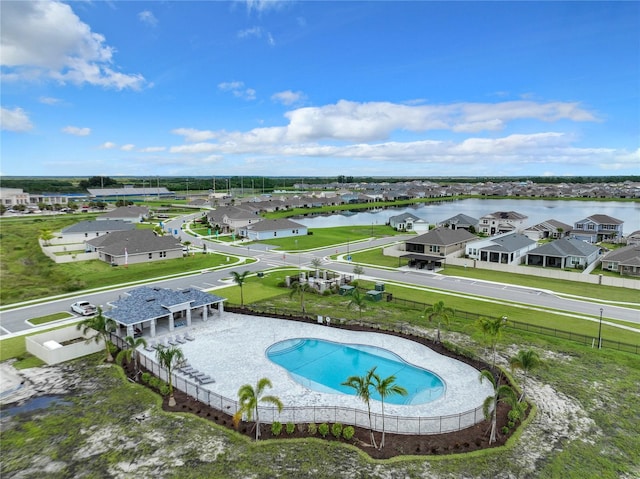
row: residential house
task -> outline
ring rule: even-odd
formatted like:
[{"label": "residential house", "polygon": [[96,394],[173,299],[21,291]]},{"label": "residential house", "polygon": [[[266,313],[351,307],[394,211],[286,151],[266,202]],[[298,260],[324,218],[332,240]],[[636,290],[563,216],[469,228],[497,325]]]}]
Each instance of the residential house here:
[{"label": "residential house", "polygon": [[238,228],[238,232],[240,236],[256,241],[295,236],[306,236],[308,232],[306,226],[300,224],[285,218],[279,219],[266,219],[257,223]]},{"label": "residential house", "polygon": [[463,214],[459,214],[444,220],[436,224],[439,227],[444,227],[449,228],[454,230],[459,229],[464,229],[472,233],[478,231],[479,220],[470,216]]},{"label": "residential house", "polygon": [[623,237],[623,221],[611,217],[603,214],[596,214],[576,222],[570,237],[592,243],[603,242],[601,241],[616,243]]},{"label": "residential house", "polygon": [[183,257],[183,246],[174,236],[157,236],[152,230],[136,230],[112,232],[85,242],[87,252],[98,252],[98,258],[112,265],[116,266],[179,258]]},{"label": "residential house", "polygon": [[467,244],[465,247],[465,255],[472,259],[485,262],[516,265],[521,264],[526,254],[537,246],[537,243],[523,234],[515,233],[506,233],[501,235],[480,239]]},{"label": "residential house", "polygon": [[572,228],[571,226],[553,219],[550,219],[533,226],[528,227],[522,232],[532,240],[557,239],[569,236],[571,232]]},{"label": "residential house", "polygon": [[177,290],[144,286],[127,292],[116,300],[107,304],[111,306],[102,313],[105,317],[114,321],[120,336],[129,336],[134,337],[137,331],[141,334],[146,334],[146,329],[150,337],[156,337],[158,329],[167,330],[171,332],[182,326],[188,327],[192,325],[192,320],[198,317],[203,321],[207,321],[211,313],[217,311],[219,317],[224,311],[224,298],[192,288]]},{"label": "residential house", "polygon": [[148,218],[150,214],[148,207],[142,206],[129,205],[129,206],[118,207],[108,212],[97,217],[96,220],[100,221],[111,220],[120,220],[134,223],[138,223],[142,222]]},{"label": "residential house", "polygon": [[121,231],[130,231],[135,229],[135,224],[121,220],[110,220],[92,221],[82,221],[69,226],[61,230],[58,243],[81,243],[88,239],[92,239],[112,232]]},{"label": "residential house", "polygon": [[633,245],[640,245],[640,230],[637,230],[626,236],[626,242],[628,246]]},{"label": "residential house", "polygon": [[428,231],[430,225],[426,221],[411,213],[406,212],[399,215],[393,216],[389,218],[389,225],[396,230],[401,231]]},{"label": "residential house", "polygon": [[405,250],[407,254],[400,256],[409,260],[409,266],[421,269],[432,269],[442,266],[445,256],[454,253],[463,249],[467,243],[478,238],[476,236],[463,229],[454,230],[441,227],[405,241]]},{"label": "residential house", "polygon": [[574,238],[563,238],[544,244],[530,251],[526,257],[526,265],[559,268],[574,268],[583,269],[598,259],[600,252],[600,248],[590,243]]},{"label": "residential house", "polygon": [[636,276],[640,276],[640,244],[634,244],[614,250],[606,254],[602,259],[602,269],[605,270],[618,272],[622,275]]},{"label": "residential house", "polygon": [[257,223],[264,219],[258,215],[258,210],[246,204],[240,207],[230,206],[220,207],[215,210],[207,212],[207,217],[210,225],[222,233],[226,233],[237,232],[240,228]]},{"label": "residential house", "polygon": [[479,232],[492,236],[494,235],[511,232],[521,232],[524,228],[525,223],[528,218],[527,216],[513,211],[505,212],[498,211],[481,217],[479,221]]}]

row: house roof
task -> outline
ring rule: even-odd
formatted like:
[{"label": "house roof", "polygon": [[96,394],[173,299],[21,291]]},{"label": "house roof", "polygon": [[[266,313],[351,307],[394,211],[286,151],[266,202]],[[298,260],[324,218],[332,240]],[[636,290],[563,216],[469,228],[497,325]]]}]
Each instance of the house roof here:
[{"label": "house roof", "polygon": [[110,303],[111,309],[104,312],[104,316],[124,325],[137,324],[149,320],[167,316],[174,307],[188,303],[191,309],[223,302],[227,299],[192,288],[180,290],[175,290],[164,288],[141,287],[127,292],[124,297]]},{"label": "house roof", "polygon": [[415,220],[413,221],[420,220],[420,218],[413,214],[408,212],[406,212],[399,215],[389,217],[389,221],[400,222],[406,221],[408,219]]},{"label": "house roof", "polygon": [[82,233],[108,232],[121,231],[127,231],[135,229],[135,227],[132,223],[121,220],[103,220],[99,221],[89,220],[87,221],[83,221],[69,226],[61,230],[61,234]]},{"label": "house roof", "polygon": [[128,255],[148,253],[178,249],[182,249],[182,245],[178,240],[171,236],[157,236],[152,230],[134,230],[128,231],[113,232],[87,241],[85,242],[99,249],[105,253],[114,256],[124,256],[126,250]]},{"label": "house roof", "polygon": [[536,243],[525,235],[514,233],[507,235],[492,239],[492,244],[485,247],[480,248],[481,250],[486,251],[515,252]]},{"label": "house roof", "polygon": [[527,231],[549,231],[556,232],[560,227],[565,232],[570,232],[573,228],[572,226],[561,222],[554,219],[551,219],[544,221],[533,226],[526,228]]},{"label": "house roof", "polygon": [[465,214],[457,214],[457,215],[439,222],[439,224],[450,224],[459,225],[474,226],[478,225],[479,221],[478,219],[472,217]]},{"label": "house roof", "polygon": [[504,211],[500,211],[492,213],[482,216],[482,218],[493,218],[503,220],[527,220],[528,216],[512,211],[505,212]]},{"label": "house roof", "polygon": [[561,257],[574,256],[585,257],[590,255],[599,250],[599,247],[589,243],[573,238],[562,238],[546,244],[532,250],[527,254],[532,255],[557,256]]},{"label": "house roof", "polygon": [[593,222],[597,224],[612,224],[619,225],[625,223],[618,219],[602,214],[595,214],[575,223],[580,223],[589,221]]},{"label": "house roof", "polygon": [[266,219],[254,224],[249,225],[240,229],[245,229],[257,232],[272,231],[286,230],[295,229],[306,228],[306,226],[300,224],[285,218],[278,219]]},{"label": "house roof", "polygon": [[640,266],[640,245],[632,245],[617,249],[606,254],[602,259],[602,261],[608,261],[617,262],[623,265],[630,266]]},{"label": "house roof", "polygon": [[99,216],[98,219],[105,218],[137,218],[141,216],[147,216],[149,213],[149,208],[140,206],[130,205],[128,206],[118,207],[113,210]]},{"label": "house roof", "polygon": [[478,238],[476,236],[463,229],[459,229],[453,230],[448,228],[440,227],[406,241],[406,243],[417,244],[440,245],[444,246],[473,240]]}]

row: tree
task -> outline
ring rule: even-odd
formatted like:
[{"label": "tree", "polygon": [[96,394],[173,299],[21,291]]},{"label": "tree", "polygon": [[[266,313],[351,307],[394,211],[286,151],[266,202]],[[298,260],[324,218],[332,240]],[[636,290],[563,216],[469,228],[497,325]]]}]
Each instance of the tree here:
[{"label": "tree", "polygon": [[45,244],[45,245],[49,245],[49,243],[55,236],[53,232],[51,230],[47,229],[43,229],[40,233],[40,239],[42,239]]},{"label": "tree", "polygon": [[366,297],[360,293],[360,292],[356,287],[351,294],[351,300],[348,305],[348,308],[357,307],[359,312],[359,317],[363,316],[362,315],[362,311],[366,309]]},{"label": "tree", "polygon": [[493,354],[492,365],[495,366],[497,349],[497,344],[501,337],[503,328],[506,327],[507,316],[499,318],[492,318],[480,317],[477,321],[477,325],[481,332],[488,338]]},{"label": "tree", "polygon": [[101,307],[98,307],[96,315],[84,319],[77,324],[77,329],[82,331],[83,335],[87,335],[93,330],[96,334],[87,338],[86,343],[94,341],[98,344],[101,340],[104,341],[106,351],[106,358],[107,362],[113,362],[113,357],[111,353],[111,346],[110,335],[116,328],[116,323],[111,319],[104,316]]},{"label": "tree", "polygon": [[167,370],[167,380],[169,392],[169,398],[168,405],[171,407],[177,405],[173,394],[173,384],[172,379],[173,371],[184,363],[185,359],[183,352],[179,347],[159,345],[156,350],[156,356],[161,367]]},{"label": "tree", "polygon": [[342,383],[343,386],[352,387],[355,391],[357,397],[363,400],[367,407],[368,412],[370,435],[371,444],[375,448],[377,448],[373,431],[372,426],[371,409],[370,404],[371,396],[372,378],[375,368],[372,368],[365,376],[358,376],[356,375],[348,377],[346,381]]},{"label": "tree", "polygon": [[357,275],[357,279],[359,280],[360,279],[360,275],[364,274],[364,272],[365,272],[363,267],[359,265],[355,265],[353,269],[353,274]]},{"label": "tree", "polygon": [[525,398],[526,392],[526,385],[529,372],[543,365],[543,363],[538,354],[538,353],[533,350],[527,349],[529,350],[519,350],[516,356],[511,357],[509,361],[512,370],[514,369],[518,369],[522,370],[524,375],[522,391],[519,402]]},{"label": "tree", "polygon": [[455,316],[455,312],[451,307],[446,307],[443,301],[439,301],[432,305],[425,308],[422,315],[426,316],[429,322],[437,321],[437,342],[439,343],[441,340],[441,322],[445,322],[448,327],[450,320]]},{"label": "tree", "polygon": [[241,303],[241,307],[245,308],[244,307],[243,290],[243,286],[246,280],[247,276],[250,272],[248,270],[241,273],[240,273],[233,271],[231,272],[233,279],[234,282],[240,287]]},{"label": "tree", "polygon": [[127,364],[133,360],[135,374],[136,378],[139,372],[136,351],[139,346],[147,347],[147,343],[145,339],[141,337],[135,338],[127,335],[124,339],[126,346],[120,351],[116,357],[116,362],[122,365],[126,360]]},{"label": "tree", "polygon": [[488,379],[493,387],[493,394],[487,397],[483,404],[483,412],[486,419],[491,418],[491,430],[489,444],[491,444],[496,441],[497,413],[498,402],[504,402],[513,407],[517,407],[517,398],[515,393],[511,387],[507,385],[499,385],[490,370],[483,370],[480,374],[480,382],[482,383],[484,379]]},{"label": "tree", "polygon": [[290,293],[290,297],[297,294],[300,298],[301,304],[301,310],[303,314],[306,312],[305,307],[305,303],[304,299],[305,297],[305,293],[311,291],[311,287],[310,287],[308,282],[305,282],[298,280],[292,282],[291,287],[292,289]]},{"label": "tree", "polygon": [[270,403],[276,406],[279,412],[283,409],[283,404],[279,398],[271,395],[263,396],[264,391],[266,387],[272,388],[272,382],[267,378],[261,378],[257,383],[255,389],[249,384],[242,385],[238,392],[240,407],[233,417],[233,422],[236,428],[243,415],[246,415],[248,421],[252,421],[255,414],[256,441],[260,436],[260,424],[258,407],[260,402]]},{"label": "tree", "polygon": [[322,260],[320,258],[316,257],[314,257],[311,262],[312,265],[317,272],[322,264]]},{"label": "tree", "polygon": [[374,388],[379,395],[381,399],[382,429],[381,441],[379,447],[381,450],[384,446],[385,442],[385,425],[384,402],[385,398],[392,395],[397,395],[406,396],[408,393],[404,387],[395,384],[396,376],[392,375],[382,379],[375,372],[375,366],[370,372]]}]

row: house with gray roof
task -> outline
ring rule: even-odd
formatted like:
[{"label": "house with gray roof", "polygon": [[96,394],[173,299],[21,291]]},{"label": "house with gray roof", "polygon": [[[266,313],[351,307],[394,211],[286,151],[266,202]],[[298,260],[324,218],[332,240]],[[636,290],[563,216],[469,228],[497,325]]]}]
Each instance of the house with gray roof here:
[{"label": "house with gray roof", "polygon": [[215,229],[222,233],[226,233],[237,232],[239,228],[249,225],[257,223],[263,220],[257,209],[245,204],[240,207],[232,206],[228,206],[220,207],[212,211],[207,212],[207,217],[210,225]]},{"label": "house with gray roof", "polygon": [[420,269],[434,269],[442,266],[444,262],[445,256],[456,252],[462,250],[466,244],[476,239],[476,236],[463,229],[456,230],[440,227],[418,236],[405,241],[405,248],[406,254],[399,257],[409,260],[408,266]]},{"label": "house with gray roof", "polygon": [[633,232],[626,236],[626,242],[628,246],[633,245],[640,245],[640,230],[638,230]]},{"label": "house with gray roof", "polygon": [[429,227],[428,222],[409,212],[406,212],[399,215],[389,217],[389,225],[396,230],[401,231],[428,231]]},{"label": "house with gray roof", "polygon": [[572,228],[570,225],[561,222],[553,219],[550,219],[533,226],[528,227],[522,232],[531,239],[536,241],[546,239],[559,239],[570,235]]},{"label": "house with gray roof", "polygon": [[512,211],[505,212],[503,211],[499,211],[482,216],[479,221],[479,232],[491,236],[504,233],[515,232],[521,232],[524,228],[528,216]]},{"label": "house with gray roof", "polygon": [[571,237],[580,240],[595,243],[603,241],[616,243],[623,237],[623,221],[603,214],[596,214],[575,222]]},{"label": "house with gray roof", "polygon": [[177,328],[184,326],[189,327],[195,319],[206,321],[214,314],[221,316],[224,311],[224,298],[192,288],[174,290],[165,288],[145,286],[131,290],[117,300],[108,303],[109,308],[102,313],[105,317],[113,320],[118,326],[119,335],[133,337],[137,334],[147,334],[151,337],[156,337],[158,330],[162,332],[172,332]]},{"label": "house with gray roof", "polygon": [[536,247],[537,243],[523,234],[515,233],[506,233],[501,235],[485,238],[469,243],[465,247],[465,255],[472,259],[480,261],[504,264],[521,264],[525,255]]},{"label": "house with gray roof", "polygon": [[112,232],[121,231],[130,231],[135,229],[135,225],[131,223],[120,220],[107,220],[97,221],[92,220],[88,221],[82,221],[69,226],[61,230],[59,237],[62,243],[81,243],[86,240],[95,238]]},{"label": "house with gray roof", "polygon": [[101,215],[96,218],[98,221],[111,220],[118,220],[127,221],[133,223],[138,223],[142,222],[148,218],[150,214],[149,208],[145,206],[140,206],[130,205],[128,206],[118,207],[106,213]]},{"label": "house with gray roof", "polygon": [[122,266],[131,264],[179,258],[183,257],[183,246],[174,236],[158,236],[151,230],[145,230],[137,230],[113,232],[85,242],[87,252],[97,252],[99,259],[115,266]]},{"label": "house with gray roof", "polygon": [[600,248],[590,243],[573,238],[562,238],[538,247],[530,251],[526,256],[526,265],[559,268],[574,268],[583,269],[598,259],[600,254]]},{"label": "house with gray roof", "polygon": [[479,219],[463,214],[458,214],[454,216],[437,223],[437,227],[444,227],[455,230],[458,229],[464,229],[468,231],[473,232],[478,230]]},{"label": "house with gray roof", "polygon": [[615,271],[622,275],[626,275],[640,277],[640,244],[634,244],[611,251],[602,258],[602,270]]},{"label": "house with gray roof", "polygon": [[295,236],[305,236],[309,233],[307,227],[286,218],[278,219],[265,219],[257,223],[246,226],[238,229],[239,235],[245,238],[256,241]]}]

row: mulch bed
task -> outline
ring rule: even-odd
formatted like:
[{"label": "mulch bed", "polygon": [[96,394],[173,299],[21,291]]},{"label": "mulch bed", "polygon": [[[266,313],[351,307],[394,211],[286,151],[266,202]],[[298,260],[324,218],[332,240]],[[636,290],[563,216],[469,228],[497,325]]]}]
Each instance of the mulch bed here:
[{"label": "mulch bed", "polygon": [[[490,421],[484,421],[463,430],[449,433],[432,435],[421,435],[385,434],[385,447],[381,450],[374,448],[370,442],[370,432],[367,428],[355,427],[355,433],[352,439],[347,442],[344,438],[336,439],[330,432],[323,440],[347,443],[356,446],[375,459],[386,459],[402,455],[443,455],[474,451],[504,445],[509,434],[502,434],[502,428],[508,424],[509,406],[499,402],[497,418],[496,441],[489,446]],[[169,408],[167,396],[163,401],[163,410],[173,412],[187,412],[229,428],[233,428],[231,416],[215,409],[178,390],[174,390],[174,395],[177,405]],[[451,357],[471,365],[479,370],[487,369],[492,370],[491,366],[483,362],[455,354],[440,344],[425,338],[384,331],[385,334],[392,334],[416,341],[446,356]],[[284,427],[277,439],[302,438],[313,437],[323,439],[318,432],[313,436],[307,432],[307,424],[300,424],[291,435],[286,432]],[[236,431],[253,439],[255,438],[255,423],[241,422]],[[261,424],[261,439],[275,439],[270,424]],[[344,325],[339,327],[353,330],[382,332],[365,326],[353,325]],[[382,433],[375,432],[375,439],[378,444]],[[128,377],[133,377],[133,372],[127,368]],[[500,382],[506,383],[503,377]]]}]

